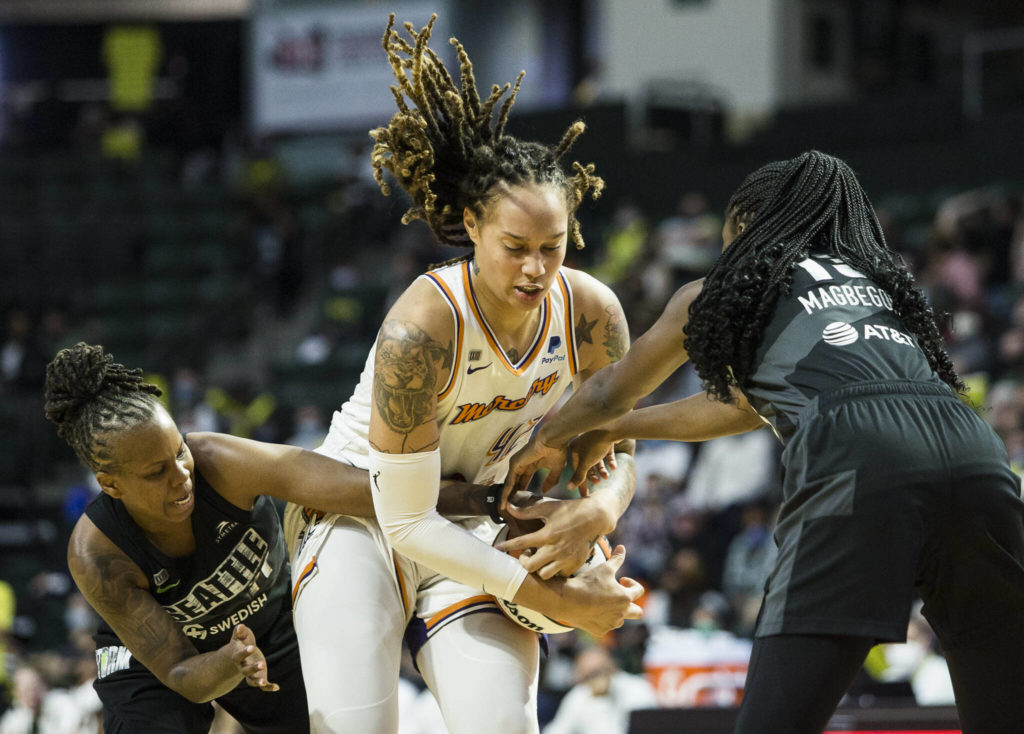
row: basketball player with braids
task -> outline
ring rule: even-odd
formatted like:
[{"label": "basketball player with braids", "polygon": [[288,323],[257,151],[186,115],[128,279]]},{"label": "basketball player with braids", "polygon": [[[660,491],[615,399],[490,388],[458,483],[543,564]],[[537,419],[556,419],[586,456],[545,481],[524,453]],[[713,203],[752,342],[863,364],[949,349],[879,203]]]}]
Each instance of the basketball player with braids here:
[{"label": "basketball player with braids", "polygon": [[[314,731],[389,734],[397,728],[397,686],[403,632],[452,734],[525,734],[538,731],[536,701],[539,635],[503,616],[493,598],[499,596],[599,635],[640,614],[637,582],[614,579],[625,555],[621,546],[606,563],[567,578],[589,557],[593,540],[612,530],[632,495],[636,476],[627,446],[599,490],[585,499],[543,502],[509,513],[545,523],[527,537],[537,552],[518,560],[492,546],[501,517],[473,517],[454,522],[439,517],[436,508],[440,478],[458,476],[482,485],[503,481],[508,459],[567,388],[621,357],[629,345],[622,309],[612,292],[589,275],[562,267],[568,242],[583,246],[575,211],[586,193],[598,194],[602,184],[589,165],[564,168],[561,160],[584,127],[574,123],[556,147],[519,140],[503,132],[521,79],[480,99],[466,50],[454,40],[462,81],[456,85],[429,43],[434,20],[418,31],[406,23],[409,40],[393,27],[393,15],[382,40],[398,84],[393,90],[398,110],[387,126],[373,131],[372,163],[383,192],[390,191],[383,174],[389,172],[413,202],[403,221],[424,220],[441,243],[471,248],[468,254],[420,276],[387,314],[354,395],[336,413],[321,452],[370,471],[376,523],[338,515],[306,518],[292,566],[296,584],[295,617]],[[285,517],[288,529],[299,514],[290,508]]]},{"label": "basketball player with braids", "polygon": [[[624,437],[695,441],[752,430],[766,423],[786,445],[782,456],[784,498],[777,530],[778,560],[766,587],[736,732],[821,733],[871,647],[879,641],[904,641],[915,588],[947,656],[964,733],[1020,731],[1024,718],[1024,506],[1003,445],[992,429],[957,395],[963,390],[921,290],[888,246],[868,198],[848,165],[833,157],[814,151],[760,168],[743,182],[727,205],[723,253],[705,278],[677,291],[657,323],[635,343],[624,359],[592,377],[511,462],[507,490],[524,482],[539,466],[560,470],[570,437],[594,428],[570,445],[579,483],[610,441]],[[650,392],[689,357],[706,390],[677,402],[630,411],[638,399]]]},{"label": "basketball player with braids", "polygon": [[[215,699],[250,732],[286,734],[308,731],[308,713],[291,616],[289,568],[277,512],[265,494],[354,515],[374,514],[367,473],[310,451],[211,433],[193,433],[184,438],[159,400],[160,389],[143,381],[140,370],[114,363],[101,347],[81,343],[59,352],[46,371],[46,414],[103,489],[76,524],[68,548],[69,568],[78,587],[103,620],[96,635],[98,676],[95,686],[103,704],[105,732],[207,733],[213,714],[209,701]],[[477,487],[448,485],[442,506],[445,512],[486,512]]]}]

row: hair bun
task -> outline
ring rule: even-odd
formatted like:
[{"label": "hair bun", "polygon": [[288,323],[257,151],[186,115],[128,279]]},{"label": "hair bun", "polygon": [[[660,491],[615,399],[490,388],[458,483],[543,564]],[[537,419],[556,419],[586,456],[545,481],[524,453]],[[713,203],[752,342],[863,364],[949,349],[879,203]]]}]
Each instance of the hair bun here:
[{"label": "hair bun", "polygon": [[105,353],[102,346],[79,343],[61,350],[47,366],[45,393],[46,401],[45,410],[48,418],[58,424],[73,419],[86,404],[94,400],[103,390],[112,359],[111,355]]}]

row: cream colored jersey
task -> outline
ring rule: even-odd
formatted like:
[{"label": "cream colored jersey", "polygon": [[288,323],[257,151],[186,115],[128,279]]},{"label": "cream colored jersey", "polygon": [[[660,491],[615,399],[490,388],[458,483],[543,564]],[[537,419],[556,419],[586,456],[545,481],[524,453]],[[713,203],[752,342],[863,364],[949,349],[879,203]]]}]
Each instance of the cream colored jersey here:
[{"label": "cream colored jersey", "polygon": [[456,355],[449,382],[438,395],[438,419],[443,477],[460,476],[471,482],[485,484],[504,481],[510,456],[524,446],[537,424],[556,404],[577,371],[577,358],[573,336],[572,292],[565,274],[560,271],[541,306],[540,324],[531,345],[517,363],[513,362],[502,349],[478,304],[470,275],[470,262],[464,262],[424,274],[441,293],[449,304],[456,322]]},{"label": "cream colored jersey", "polygon": [[[524,356],[514,364],[499,345],[475,298],[468,261],[433,270],[420,277],[428,279],[449,305],[455,324],[455,352],[450,377],[438,395],[438,423],[440,436],[441,476],[485,484],[504,481],[510,457],[527,442],[535,426],[557,403],[578,370],[573,328],[572,291],[563,271],[558,272],[555,283],[540,306],[541,318],[536,334]],[[429,619],[479,591],[437,575],[393,552],[375,518],[350,518],[342,522],[361,524],[372,537],[395,580],[404,607]],[[361,469],[367,469],[375,350],[370,351],[358,385],[349,399],[334,413],[329,433],[317,451]],[[340,515],[303,513],[300,507],[290,505],[285,514],[285,533],[290,542],[293,570],[293,601],[318,572],[318,559]],[[485,516],[460,518],[456,523],[489,545],[500,527]],[[429,632],[450,618],[443,614]]]},{"label": "cream colored jersey", "polygon": [[[423,275],[449,304],[455,323],[455,358],[449,379],[438,395],[438,421],[443,478],[461,477],[475,483],[486,484],[504,481],[510,456],[525,445],[534,427],[554,406],[571,383],[578,367],[573,330],[572,290],[562,270],[541,306],[540,325],[528,351],[515,363],[502,350],[478,304],[470,275],[470,263],[466,261],[434,270]],[[375,353],[371,351],[353,396],[333,416],[328,442],[333,446],[332,456],[343,450],[346,460],[361,468],[367,468],[368,437]]]}]

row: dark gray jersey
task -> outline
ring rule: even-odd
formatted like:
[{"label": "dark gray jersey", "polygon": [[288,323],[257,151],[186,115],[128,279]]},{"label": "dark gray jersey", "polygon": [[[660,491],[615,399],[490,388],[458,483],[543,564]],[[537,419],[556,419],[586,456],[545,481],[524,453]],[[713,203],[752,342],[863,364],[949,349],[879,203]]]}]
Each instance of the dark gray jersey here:
[{"label": "dark gray jersey", "polygon": [[785,441],[792,435],[809,405],[822,393],[858,382],[906,380],[918,382],[941,383],[914,337],[893,312],[891,297],[866,276],[837,258],[815,255],[799,263],[793,274],[791,295],[780,297],[774,314],[766,327],[756,361],[757,367],[745,392],[752,406],[773,425],[778,435]]},{"label": "dark gray jersey", "polygon": [[[104,494],[97,495],[85,512],[97,527],[138,565],[150,580],[150,593],[181,626],[200,652],[217,649],[228,641],[235,626],[243,622],[251,628],[269,661],[294,649],[295,641],[292,635],[289,649],[279,650],[282,633],[277,623],[279,615],[290,618],[289,588],[290,572],[279,519],[271,500],[264,496],[258,497],[251,511],[240,509],[219,495],[196,470],[194,474],[195,505],[190,522],[196,539],[196,553],[180,558],[167,557],[151,544],[120,502]],[[107,624],[101,623],[96,635],[97,647],[122,644]]]}]

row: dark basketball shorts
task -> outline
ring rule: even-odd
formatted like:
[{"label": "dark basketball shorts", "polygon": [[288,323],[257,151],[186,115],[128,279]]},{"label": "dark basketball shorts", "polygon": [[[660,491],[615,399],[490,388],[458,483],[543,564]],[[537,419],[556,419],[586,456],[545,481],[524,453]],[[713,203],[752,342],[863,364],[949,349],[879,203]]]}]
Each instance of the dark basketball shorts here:
[{"label": "dark basketball shorts", "polygon": [[[133,658],[127,668],[98,679],[94,685],[103,705],[104,732],[111,734],[208,734],[214,714],[210,703],[193,703],[167,687]],[[265,692],[243,683],[216,701],[241,724],[246,734],[302,734],[309,731],[309,713],[297,649],[293,661],[281,661],[269,667],[269,679],[280,686],[279,692]]]},{"label": "dark basketball shorts", "polygon": [[1024,505],[1002,441],[982,419],[941,385],[898,383],[861,383],[821,396],[814,414],[801,424],[782,454],[784,498],[775,535],[779,548],[778,561],[768,581],[756,636],[783,634],[831,634],[869,637],[882,641],[904,641],[916,589],[924,603],[923,612],[946,647],[973,643],[997,632],[1001,623],[1024,617]]}]

